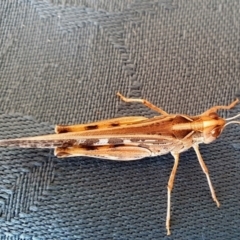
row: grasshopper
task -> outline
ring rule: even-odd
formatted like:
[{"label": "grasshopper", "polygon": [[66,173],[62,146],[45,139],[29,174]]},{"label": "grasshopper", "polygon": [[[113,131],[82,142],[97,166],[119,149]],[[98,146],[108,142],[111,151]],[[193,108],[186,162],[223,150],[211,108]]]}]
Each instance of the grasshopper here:
[{"label": "grasshopper", "polygon": [[211,182],[208,169],[204,162],[199,150],[199,144],[203,143],[208,144],[212,142],[219,137],[225,127],[230,124],[235,123],[240,124],[240,122],[235,120],[240,114],[231,118],[225,119],[218,116],[217,111],[223,109],[230,110],[240,101],[237,99],[227,106],[214,106],[201,114],[196,116],[190,116],[183,114],[170,114],[161,109],[144,99],[137,99],[127,98],[119,93],[116,94],[125,102],[136,102],[141,103],[160,114],[152,118],[147,118],[140,116],[123,117],[100,121],[87,124],[73,125],[56,125],[54,134],[32,137],[28,137],[13,139],[0,140],[0,146],[20,147],[29,148],[54,148],[54,153],[58,158],[81,156],[93,157],[121,161],[127,161],[162,155],[169,153],[174,157],[174,164],[168,181],[167,190],[167,208],[166,225],[167,235],[170,235],[170,222],[171,194],[179,161],[179,155],[192,147],[196,153],[199,162],[202,169],[206,176],[212,197],[218,207],[220,206]]}]

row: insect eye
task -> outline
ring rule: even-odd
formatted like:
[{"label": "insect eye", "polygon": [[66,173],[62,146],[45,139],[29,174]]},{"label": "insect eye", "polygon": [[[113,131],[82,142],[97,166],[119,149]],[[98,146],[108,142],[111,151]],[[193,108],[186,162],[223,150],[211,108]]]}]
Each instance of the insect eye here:
[{"label": "insect eye", "polygon": [[222,129],[219,125],[218,127],[215,127],[215,128],[211,130],[211,135],[215,138],[217,138],[221,133]]},{"label": "insect eye", "polygon": [[213,112],[209,114],[209,118],[210,117],[215,120],[218,120],[219,117],[217,113]]}]

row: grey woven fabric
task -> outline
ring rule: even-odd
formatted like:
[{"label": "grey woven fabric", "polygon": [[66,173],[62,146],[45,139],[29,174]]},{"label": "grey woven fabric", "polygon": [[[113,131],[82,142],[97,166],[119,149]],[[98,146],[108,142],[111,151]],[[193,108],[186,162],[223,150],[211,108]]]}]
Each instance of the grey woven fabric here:
[{"label": "grey woven fabric", "polygon": [[[54,124],[67,124],[82,123],[120,116],[135,115],[153,116],[157,114],[138,104],[124,104],[116,96],[117,90],[129,97],[140,97],[145,98],[169,112],[174,113],[199,114],[213,105],[228,104],[233,100],[240,88],[240,60],[239,53],[240,5],[239,1],[185,1],[152,0],[96,1],[87,0],[43,1],[32,0],[8,1],[1,0],[0,5],[0,139],[5,138],[40,135],[54,132]],[[201,146],[201,152],[209,169],[211,176],[221,206],[218,210],[211,198],[206,178],[202,171],[192,150],[182,154],[172,195],[171,224],[172,235],[167,238],[165,227],[167,192],[166,186],[173,163],[172,155],[168,155],[131,162],[116,162],[82,157],[59,160],[53,156],[53,151],[38,149],[14,149],[0,148],[0,239],[112,239],[117,240],[136,239],[203,239],[240,239],[240,139],[240,126],[232,125],[226,128],[221,138],[212,144]],[[232,116],[240,111],[239,106],[228,112],[221,112],[222,116]]]}]

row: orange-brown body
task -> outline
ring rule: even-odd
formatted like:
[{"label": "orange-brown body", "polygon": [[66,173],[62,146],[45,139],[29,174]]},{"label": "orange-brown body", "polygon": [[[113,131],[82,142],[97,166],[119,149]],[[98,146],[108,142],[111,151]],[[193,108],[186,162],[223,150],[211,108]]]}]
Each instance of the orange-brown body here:
[{"label": "orange-brown body", "polygon": [[196,116],[191,116],[180,114],[169,114],[144,99],[129,99],[124,97],[118,93],[122,100],[126,102],[139,102],[160,113],[162,115],[149,119],[141,116],[125,117],[112,119],[86,124],[65,126],[61,125],[56,126],[55,130],[56,134],[47,135],[14,139],[0,140],[0,146],[5,146],[35,148],[55,148],[54,154],[58,157],[63,157],[86,156],[115,160],[126,161],[133,160],[170,153],[173,155],[175,161],[168,183],[168,197],[166,226],[167,234],[170,234],[170,201],[173,184],[179,160],[179,154],[189,148],[193,147],[203,171],[206,175],[212,196],[217,205],[220,206],[215,194],[209,175],[208,170],[201,156],[198,145],[202,143],[211,143],[219,136],[226,125],[226,120],[218,116],[217,110],[222,109],[230,109],[238,103],[238,99],[227,106],[216,106],[211,108],[200,115]]}]

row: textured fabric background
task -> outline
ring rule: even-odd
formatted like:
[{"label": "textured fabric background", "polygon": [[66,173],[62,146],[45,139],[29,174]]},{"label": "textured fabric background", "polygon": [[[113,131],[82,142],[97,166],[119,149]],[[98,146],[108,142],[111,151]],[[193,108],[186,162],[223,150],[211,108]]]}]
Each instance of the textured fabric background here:
[{"label": "textured fabric background", "polygon": [[[240,88],[240,5],[239,1],[217,1],[119,0],[64,0],[41,1],[33,0],[6,1],[0,0],[0,139],[53,133],[54,124],[68,124],[81,123],[121,116],[134,115],[155,116],[153,112],[138,104],[125,104],[114,95],[119,91],[129,97],[140,97],[145,98],[169,112],[176,113],[198,114],[214,105],[227,104],[233,100]],[[240,126],[232,125],[226,128],[220,139],[210,145],[201,145],[201,152],[210,171],[211,177],[221,206],[218,210],[211,198],[207,181],[192,150],[182,154],[172,197],[172,206],[171,237],[166,236],[165,225],[167,194],[166,186],[173,163],[172,155],[168,155],[131,162],[118,162],[80,157],[59,160],[53,156],[53,151],[37,149],[12,149],[0,148],[0,239],[112,239],[117,240],[136,239],[202,239],[240,239]],[[232,116],[240,111],[239,106],[228,112],[221,112],[223,117]]]}]

